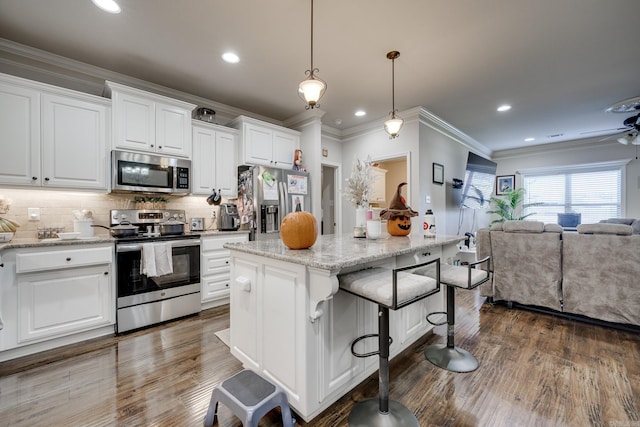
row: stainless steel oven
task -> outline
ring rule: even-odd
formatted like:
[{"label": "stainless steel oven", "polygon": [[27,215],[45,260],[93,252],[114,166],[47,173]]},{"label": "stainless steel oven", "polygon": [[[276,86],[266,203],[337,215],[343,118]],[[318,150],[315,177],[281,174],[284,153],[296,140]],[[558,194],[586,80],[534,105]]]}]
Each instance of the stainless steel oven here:
[{"label": "stainless steel oven", "polygon": [[[200,239],[198,234],[162,235],[147,232],[143,232],[138,236],[119,238],[115,242],[116,262],[117,313],[116,334],[197,313],[201,310],[200,269]],[[170,273],[159,275],[144,272],[146,265],[144,256],[154,252],[158,247],[170,255],[164,261],[171,265]],[[156,215],[149,215],[150,211],[112,211],[112,220],[123,216],[122,212],[127,212],[127,217],[140,225],[141,229],[151,229],[152,223],[166,217],[168,212],[161,212]]]}]

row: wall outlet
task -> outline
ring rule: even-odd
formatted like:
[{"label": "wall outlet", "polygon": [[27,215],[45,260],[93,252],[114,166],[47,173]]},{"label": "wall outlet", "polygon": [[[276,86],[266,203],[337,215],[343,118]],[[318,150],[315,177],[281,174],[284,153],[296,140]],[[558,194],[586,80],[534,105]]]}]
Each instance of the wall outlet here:
[{"label": "wall outlet", "polygon": [[27,211],[29,221],[40,221],[40,208],[28,208],[28,213]]},{"label": "wall outlet", "polygon": [[425,203],[429,204],[430,202],[431,204],[431,198],[428,194],[426,197],[425,195]]}]

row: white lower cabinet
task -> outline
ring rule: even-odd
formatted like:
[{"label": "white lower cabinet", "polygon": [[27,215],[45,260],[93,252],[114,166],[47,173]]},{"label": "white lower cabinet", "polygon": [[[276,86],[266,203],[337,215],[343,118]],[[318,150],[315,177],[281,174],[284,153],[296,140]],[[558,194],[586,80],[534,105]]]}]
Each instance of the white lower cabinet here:
[{"label": "white lower cabinet", "polygon": [[230,290],[230,278],[229,251],[222,246],[226,243],[244,242],[248,241],[248,234],[243,233],[233,235],[225,234],[201,237],[201,296],[204,309],[227,303]]},{"label": "white lower cabinet", "polygon": [[110,244],[72,245],[61,247],[33,248],[9,250],[2,252],[3,267],[0,272],[0,313],[4,324],[0,332],[0,361],[9,359],[113,333],[115,321],[115,291],[113,275],[114,246]]}]

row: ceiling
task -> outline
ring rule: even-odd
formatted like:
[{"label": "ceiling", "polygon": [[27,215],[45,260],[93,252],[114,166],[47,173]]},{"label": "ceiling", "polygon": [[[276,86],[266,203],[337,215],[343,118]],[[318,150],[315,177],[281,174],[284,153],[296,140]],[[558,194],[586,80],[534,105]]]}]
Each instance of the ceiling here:
[{"label": "ceiling", "polygon": [[[639,0],[316,0],[314,8],[314,65],[329,87],[320,102],[324,124],[342,130],[379,119],[381,125],[391,109],[391,61],[386,58],[387,51],[400,50],[400,56],[395,62],[395,105],[401,112],[420,105],[493,151],[606,135],[615,131],[630,114],[606,113],[605,109],[616,102],[640,95],[640,55],[638,51],[640,4]],[[310,64],[310,0],[118,0],[123,12],[114,16],[97,9],[90,0],[0,0],[0,37],[9,40],[283,121],[305,110],[296,90]],[[221,53],[231,50],[240,55],[241,63],[231,65],[221,61]],[[499,113],[495,109],[504,102],[514,106],[509,112]],[[358,108],[368,112],[363,118],[353,116]],[[532,142],[524,142],[527,137],[537,138]]]}]

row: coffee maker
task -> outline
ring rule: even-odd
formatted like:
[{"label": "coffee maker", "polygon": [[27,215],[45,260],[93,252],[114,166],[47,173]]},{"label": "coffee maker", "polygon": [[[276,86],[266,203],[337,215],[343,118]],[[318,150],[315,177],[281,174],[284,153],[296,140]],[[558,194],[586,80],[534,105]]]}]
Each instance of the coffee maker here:
[{"label": "coffee maker", "polygon": [[221,203],[220,206],[220,211],[219,222],[220,220],[219,230],[226,231],[235,231],[239,229],[240,225],[240,219],[238,213],[237,207],[235,204],[227,203]]}]

